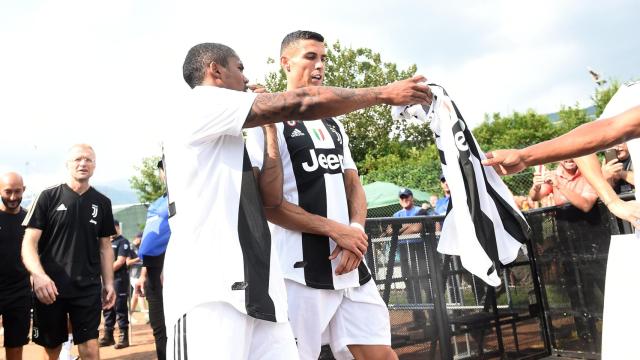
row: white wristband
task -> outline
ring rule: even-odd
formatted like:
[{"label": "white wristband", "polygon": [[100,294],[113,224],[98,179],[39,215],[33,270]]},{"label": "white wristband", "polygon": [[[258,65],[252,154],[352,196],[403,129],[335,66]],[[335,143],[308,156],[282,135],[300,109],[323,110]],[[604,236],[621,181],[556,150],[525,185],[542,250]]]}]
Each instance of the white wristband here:
[{"label": "white wristband", "polygon": [[350,225],[350,226],[355,227],[363,231],[364,233],[365,231],[364,226],[359,223],[355,222],[351,222]]}]

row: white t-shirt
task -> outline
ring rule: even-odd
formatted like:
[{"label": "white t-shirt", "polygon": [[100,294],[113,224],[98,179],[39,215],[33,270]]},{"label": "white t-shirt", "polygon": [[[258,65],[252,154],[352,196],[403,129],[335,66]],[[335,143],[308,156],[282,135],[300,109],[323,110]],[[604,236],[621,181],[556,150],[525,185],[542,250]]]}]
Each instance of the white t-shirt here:
[{"label": "white t-shirt", "polygon": [[[306,121],[290,121],[276,124],[284,177],[283,192],[284,200],[299,206],[308,212],[331,219],[344,224],[349,224],[350,220],[343,174],[346,169],[358,170],[351,156],[348,137],[342,125],[337,119],[329,119]],[[359,286],[370,280],[371,274],[363,261],[358,268],[347,274],[335,275],[335,269],[339,263],[340,257],[329,262],[328,257],[336,245],[335,241],[326,236],[298,232],[289,230],[270,223],[272,237],[278,251],[283,274],[286,278],[314,288],[325,289],[341,289]],[[262,168],[264,152],[263,132],[260,127],[247,130],[247,147],[253,166]]]},{"label": "white t-shirt", "polygon": [[[623,84],[609,101],[599,118],[599,119],[603,119],[612,117],[622,113],[636,106],[640,105],[640,81],[636,81]],[[640,162],[640,138],[636,138],[628,141],[627,142],[630,157],[633,163]],[[640,171],[634,171],[634,184],[640,184]],[[640,237],[640,231],[636,229],[636,235]]]},{"label": "white t-shirt", "polygon": [[164,266],[164,303],[167,327],[171,326],[184,314],[197,305],[215,301],[227,302],[240,311],[258,319],[273,321],[286,321],[286,292],[276,253],[273,248],[258,189],[244,145],[242,127],[257,95],[209,86],[200,86],[193,89],[185,114],[169,126],[164,143],[165,170],[167,179],[171,234]]}]

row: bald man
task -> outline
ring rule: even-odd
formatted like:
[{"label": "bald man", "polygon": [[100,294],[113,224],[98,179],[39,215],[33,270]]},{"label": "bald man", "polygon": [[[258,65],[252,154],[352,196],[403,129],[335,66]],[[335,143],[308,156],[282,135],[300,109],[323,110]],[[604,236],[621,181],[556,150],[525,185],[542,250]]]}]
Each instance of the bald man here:
[{"label": "bald man", "polygon": [[22,250],[23,261],[33,280],[33,287],[35,295],[34,308],[33,341],[45,348],[45,359],[57,360],[63,343],[68,339],[67,318],[71,323],[73,338],[78,347],[82,359],[88,360],[99,359],[98,332],[102,309],[112,308],[115,300],[113,281],[113,265],[114,259],[110,237],[116,233],[110,200],[89,185],[96,166],[96,156],[92,147],[83,143],[70,147],[66,164],[69,174],[67,182],[42,191],[32,205],[23,223],[26,227]]},{"label": "bald man", "polygon": [[0,176],[0,195],[1,199],[0,208],[0,314],[4,328],[4,346],[7,360],[15,360],[22,359],[22,348],[29,342],[30,313],[31,305],[29,276],[20,258],[20,251],[25,229],[21,225],[26,215],[26,211],[20,206],[25,188],[22,177],[13,171]]}]

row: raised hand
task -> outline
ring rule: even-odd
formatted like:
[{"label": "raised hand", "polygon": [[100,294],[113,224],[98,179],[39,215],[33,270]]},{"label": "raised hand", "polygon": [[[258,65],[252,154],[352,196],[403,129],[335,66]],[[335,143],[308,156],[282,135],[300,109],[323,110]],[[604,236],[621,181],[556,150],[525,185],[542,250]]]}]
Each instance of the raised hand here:
[{"label": "raised hand", "polygon": [[412,78],[394,82],[382,87],[382,91],[380,95],[382,98],[384,103],[390,105],[400,105],[423,104],[431,104],[433,97],[433,95],[429,87],[425,84],[426,78],[420,75],[417,75]]},{"label": "raised hand", "polygon": [[515,149],[506,149],[504,150],[497,150],[486,153],[487,159],[483,160],[482,164],[486,166],[493,166],[497,173],[501,175],[507,175],[517,173],[525,169],[527,166],[522,158],[519,150]]}]

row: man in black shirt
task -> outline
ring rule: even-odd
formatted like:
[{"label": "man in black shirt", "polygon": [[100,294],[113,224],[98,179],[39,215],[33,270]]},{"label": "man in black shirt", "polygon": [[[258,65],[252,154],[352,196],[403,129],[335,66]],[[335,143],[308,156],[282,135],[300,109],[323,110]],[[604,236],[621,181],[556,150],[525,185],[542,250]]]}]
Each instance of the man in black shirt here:
[{"label": "man in black shirt", "polygon": [[30,311],[31,305],[29,276],[20,258],[20,251],[24,233],[24,229],[21,224],[26,214],[25,210],[21,208],[22,195],[25,189],[22,178],[19,174],[11,172],[0,176],[0,195],[1,199],[0,208],[0,312],[4,328],[4,346],[7,360],[17,360],[22,359],[22,349],[29,341]]},{"label": "man in black shirt", "polygon": [[95,169],[95,153],[89,145],[79,144],[70,148],[67,166],[70,176],[67,183],[51,187],[41,192],[32,205],[23,223],[26,227],[22,253],[24,264],[32,276],[35,295],[34,308],[33,341],[44,347],[49,359],[57,359],[63,342],[67,340],[67,316],[70,321],[75,342],[78,346],[81,358],[86,360],[99,359],[98,336],[101,308],[106,309],[112,307],[115,301],[113,282],[113,253],[111,246],[110,236],[115,234],[114,222],[110,200],[88,184]]},{"label": "man in black shirt", "polygon": [[[116,295],[116,299],[115,306],[109,309],[103,310],[104,320],[104,335],[99,341],[100,347],[104,346],[115,345],[116,349],[125,348],[129,346],[128,328],[129,324],[127,302],[129,290],[129,278],[128,269],[126,263],[131,251],[129,241],[121,235],[120,224],[118,220],[114,220],[114,224],[116,231],[116,235],[111,237],[111,246],[113,250],[115,260],[113,264],[114,278],[114,287]],[[116,344],[113,336],[116,319],[120,332],[119,342]]]}]

